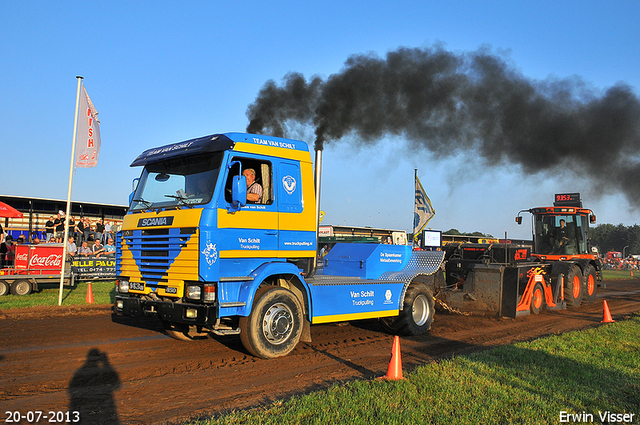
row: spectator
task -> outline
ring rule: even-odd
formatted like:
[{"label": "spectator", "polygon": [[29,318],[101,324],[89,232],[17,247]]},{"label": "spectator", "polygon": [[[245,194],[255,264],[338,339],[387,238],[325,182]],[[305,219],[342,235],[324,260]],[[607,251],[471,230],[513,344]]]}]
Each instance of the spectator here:
[{"label": "spectator", "polygon": [[78,254],[84,256],[92,255],[93,254],[92,249],[88,247],[88,245],[87,241],[83,241],[81,246],[78,250]]},{"label": "spectator", "polygon": [[55,242],[54,235],[55,226],[54,223],[54,217],[50,216],[49,220],[45,223],[46,235],[45,243],[49,243],[53,238]]},{"label": "spectator", "polygon": [[63,243],[64,233],[64,220],[62,217],[60,213],[58,213],[57,217],[54,221],[55,231],[55,242],[59,243]]},{"label": "spectator", "polygon": [[115,254],[116,248],[115,248],[113,239],[109,238],[107,242],[107,245],[104,246],[104,251],[100,254],[107,256],[115,256]]},{"label": "spectator", "polygon": [[83,240],[88,242],[90,241],[91,233],[92,235],[91,225],[87,217],[84,218],[83,234],[84,232]]},{"label": "spectator", "polygon": [[85,241],[84,232],[84,221],[82,217],[81,217],[76,225],[74,230],[75,230],[78,241],[78,243],[81,247],[83,241]]},{"label": "spectator", "polygon": [[100,243],[102,240],[102,236],[105,230],[105,227],[102,219],[95,223],[95,230],[94,239],[99,241]]},{"label": "spectator", "polygon": [[3,243],[0,244],[0,267],[3,268],[8,267],[12,267],[14,258],[14,252],[13,239],[11,235],[7,235]]},{"label": "spectator", "polygon": [[73,236],[69,236],[68,240],[67,249],[67,254],[72,257],[74,257],[76,255],[77,251],[77,247],[74,241],[74,237]]},{"label": "spectator", "polygon": [[68,229],[68,236],[73,236],[75,241],[76,239],[77,241],[77,237],[75,234],[76,228],[75,224],[75,220],[73,216],[70,216],[69,218]]},{"label": "spectator", "polygon": [[112,226],[110,222],[108,221],[105,222],[105,227],[103,239],[104,242],[108,242],[108,240],[113,238],[112,231]]},{"label": "spectator", "polygon": [[92,251],[94,255],[98,255],[102,252],[104,251],[104,246],[100,243],[100,239],[96,238],[94,241],[94,245],[92,247]]}]

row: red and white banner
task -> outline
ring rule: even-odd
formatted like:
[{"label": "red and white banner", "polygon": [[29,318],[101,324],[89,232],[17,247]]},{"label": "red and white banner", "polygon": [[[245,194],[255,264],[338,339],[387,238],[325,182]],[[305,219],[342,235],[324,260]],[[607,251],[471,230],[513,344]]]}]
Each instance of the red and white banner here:
[{"label": "red and white banner", "polygon": [[96,167],[99,154],[101,141],[99,127],[100,122],[97,117],[98,113],[88,95],[83,85],[80,98],[79,109],[78,134],[76,144],[76,154],[75,167],[87,168]]}]

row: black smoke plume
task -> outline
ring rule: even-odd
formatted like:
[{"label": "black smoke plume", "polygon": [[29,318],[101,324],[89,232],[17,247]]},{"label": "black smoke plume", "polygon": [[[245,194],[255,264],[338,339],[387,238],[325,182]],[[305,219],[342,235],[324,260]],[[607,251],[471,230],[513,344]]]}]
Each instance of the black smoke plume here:
[{"label": "black smoke plume", "polygon": [[425,149],[439,156],[453,155],[461,152],[479,155],[488,165],[517,164],[528,174],[546,172],[568,173],[588,180],[593,190],[621,191],[632,205],[640,207],[640,103],[632,88],[622,82],[601,92],[591,88],[578,78],[536,81],[523,77],[508,61],[486,49],[465,53],[453,53],[436,46],[429,48],[399,48],[382,58],[369,54],[350,56],[341,71],[326,78],[313,77],[308,81],[299,73],[288,73],[280,86],[271,80],[264,85],[255,102],[248,107],[248,132],[286,137],[292,127],[310,125],[315,129],[316,149],[322,149],[325,142],[335,142],[348,136],[362,143],[374,143],[381,138],[394,135],[408,140],[414,153]]}]

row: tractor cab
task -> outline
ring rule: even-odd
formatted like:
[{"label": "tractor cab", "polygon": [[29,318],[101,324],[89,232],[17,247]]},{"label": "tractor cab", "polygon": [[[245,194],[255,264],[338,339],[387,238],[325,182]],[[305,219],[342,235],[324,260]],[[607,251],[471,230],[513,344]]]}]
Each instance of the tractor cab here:
[{"label": "tractor cab", "polygon": [[543,259],[564,260],[574,258],[593,258],[589,241],[589,224],[595,223],[596,218],[591,210],[582,208],[579,192],[569,194],[555,194],[554,207],[539,207],[521,211],[515,219],[518,224],[522,223],[521,212],[530,212],[533,216],[533,238],[534,244],[533,255]]}]

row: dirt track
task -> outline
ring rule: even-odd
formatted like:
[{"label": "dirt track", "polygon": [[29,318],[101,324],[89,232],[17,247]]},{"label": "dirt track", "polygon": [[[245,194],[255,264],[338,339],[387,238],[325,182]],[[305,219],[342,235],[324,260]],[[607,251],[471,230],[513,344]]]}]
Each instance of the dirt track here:
[{"label": "dirt track", "polygon": [[[93,306],[74,310],[55,308],[0,312],[0,422],[7,419],[6,411],[44,411],[43,424],[49,411],[79,410],[84,423],[155,424],[180,420],[259,405],[290,395],[325,388],[335,382],[383,376],[389,364],[392,336],[382,331],[375,320],[312,327],[313,343],[301,343],[288,357],[272,360],[256,359],[245,352],[237,336],[188,342],[180,342],[165,336],[156,320],[146,319],[141,323],[111,315],[110,306]],[[484,317],[466,317],[439,312],[429,335],[401,339],[402,361],[405,370],[435,359],[489,347],[598,325],[603,316],[602,299],[606,299],[614,319],[618,320],[640,310],[640,278],[608,283],[594,305],[522,318],[516,320]]]}]

